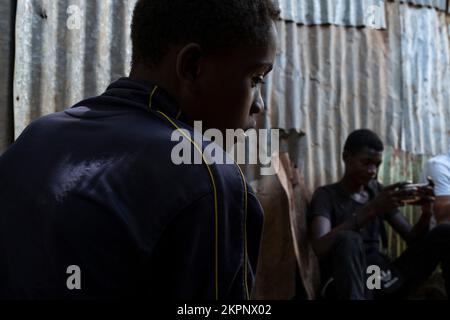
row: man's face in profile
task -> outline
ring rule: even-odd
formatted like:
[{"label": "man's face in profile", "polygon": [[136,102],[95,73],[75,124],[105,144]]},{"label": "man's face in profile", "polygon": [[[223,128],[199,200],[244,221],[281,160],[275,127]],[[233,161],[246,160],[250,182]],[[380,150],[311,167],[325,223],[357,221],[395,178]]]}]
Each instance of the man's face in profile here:
[{"label": "man's face in profile", "polygon": [[253,115],[262,111],[264,107],[261,95],[261,87],[264,78],[272,69],[276,54],[277,34],[274,22],[268,32],[266,44],[253,45],[248,44],[237,46],[221,54],[205,58],[202,75],[198,80],[196,87],[195,104],[193,120],[202,120],[205,128],[215,128],[223,131],[227,129],[247,129],[255,126],[256,122]]}]

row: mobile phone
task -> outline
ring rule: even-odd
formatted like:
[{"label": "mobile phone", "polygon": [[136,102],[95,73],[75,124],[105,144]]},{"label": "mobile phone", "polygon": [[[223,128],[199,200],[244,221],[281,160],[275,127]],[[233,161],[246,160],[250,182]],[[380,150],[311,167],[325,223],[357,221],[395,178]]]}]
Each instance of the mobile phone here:
[{"label": "mobile phone", "polygon": [[[430,187],[434,187],[434,183],[431,177],[427,177],[428,183],[409,183],[403,186],[402,185],[402,189],[408,190],[409,189],[415,189],[418,191],[422,188]],[[401,200],[404,204],[414,205],[415,204],[419,202],[423,198],[418,194],[416,194]]]}]

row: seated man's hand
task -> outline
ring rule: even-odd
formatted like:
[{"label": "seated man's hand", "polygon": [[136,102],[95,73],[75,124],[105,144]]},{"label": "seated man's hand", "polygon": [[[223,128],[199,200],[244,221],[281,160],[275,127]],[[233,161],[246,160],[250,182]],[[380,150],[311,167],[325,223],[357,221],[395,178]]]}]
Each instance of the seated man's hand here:
[{"label": "seated man's hand", "polygon": [[384,214],[391,212],[404,205],[402,201],[410,198],[417,193],[417,188],[408,188],[410,189],[401,188],[408,184],[407,182],[401,182],[386,187],[372,200],[368,203],[367,208],[373,215]]},{"label": "seated man's hand", "polygon": [[413,204],[422,206],[422,212],[423,214],[431,216],[433,213],[435,198],[434,188],[430,186],[426,186],[418,189],[417,194],[420,198],[421,199]]},{"label": "seated man's hand", "polygon": [[417,195],[422,199],[414,204],[421,205],[425,205],[433,203],[435,201],[435,197],[434,188],[430,186],[425,186],[423,187],[422,187],[417,190]]}]

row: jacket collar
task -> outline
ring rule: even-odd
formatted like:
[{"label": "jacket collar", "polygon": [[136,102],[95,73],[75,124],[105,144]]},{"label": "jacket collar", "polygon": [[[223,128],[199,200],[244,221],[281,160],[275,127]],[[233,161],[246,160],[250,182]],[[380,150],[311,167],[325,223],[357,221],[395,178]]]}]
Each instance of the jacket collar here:
[{"label": "jacket collar", "polygon": [[147,111],[151,111],[156,112],[161,111],[169,117],[175,119],[185,122],[179,106],[173,97],[168,94],[165,90],[158,86],[149,82],[131,79],[127,77],[123,77],[109,85],[107,89],[100,97],[111,98],[117,98],[121,100],[129,106],[137,107]]}]

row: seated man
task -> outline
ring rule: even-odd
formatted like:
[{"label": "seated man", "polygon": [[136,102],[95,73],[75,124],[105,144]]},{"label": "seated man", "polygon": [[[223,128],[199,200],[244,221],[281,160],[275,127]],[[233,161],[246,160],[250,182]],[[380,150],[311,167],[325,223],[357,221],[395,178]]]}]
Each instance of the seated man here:
[{"label": "seated man", "polygon": [[422,180],[425,181],[427,177],[431,177],[435,184],[435,190],[436,200],[434,204],[434,221],[433,225],[437,223],[438,224],[446,222],[450,222],[450,147],[448,153],[439,155],[428,160],[425,166],[422,176]]},{"label": "seated man", "polygon": [[[172,141],[172,133],[194,134],[194,121],[202,121],[203,129],[246,129],[256,123],[252,116],[262,110],[261,83],[272,68],[276,53],[276,22],[280,13],[270,0],[139,0],[134,11],[132,26],[133,57],[131,75],[111,84],[103,94],[80,102],[68,110],[43,117],[29,125],[16,142],[0,159],[0,299],[109,298],[178,299],[246,299],[250,297],[255,274],[262,224],[262,209],[254,194],[250,191],[238,166],[234,164],[213,164],[206,160],[197,164],[176,165],[171,155],[179,141]],[[201,151],[202,143],[191,141],[193,153]]]},{"label": "seated man", "polygon": [[[373,299],[404,296],[410,289],[426,279],[436,268],[441,263],[448,293],[450,286],[450,226],[442,225],[429,232],[429,222],[432,215],[432,188],[410,189],[404,187],[405,183],[400,183],[383,188],[376,180],[379,167],[382,161],[383,143],[373,131],[363,129],[355,131],[349,135],[344,147],[343,158],[345,165],[345,174],[339,182],[318,188],[313,196],[310,208],[310,217],[312,221],[312,229],[313,247],[320,260],[324,295],[340,299]],[[396,261],[391,261],[379,251],[380,234],[384,229],[383,220],[388,222],[410,246]],[[398,210],[403,201],[419,195],[422,208],[421,218],[413,228]],[[378,290],[369,290],[367,283],[367,267],[373,265],[379,266],[383,276]]]}]

